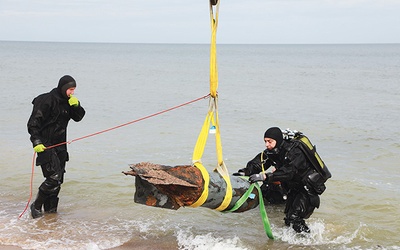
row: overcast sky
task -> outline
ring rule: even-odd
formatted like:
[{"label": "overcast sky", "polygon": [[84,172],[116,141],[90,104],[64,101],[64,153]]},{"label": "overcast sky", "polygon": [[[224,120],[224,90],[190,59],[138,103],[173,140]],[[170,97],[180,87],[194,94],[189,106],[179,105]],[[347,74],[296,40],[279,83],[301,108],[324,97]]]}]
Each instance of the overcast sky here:
[{"label": "overcast sky", "polygon": [[[0,40],[13,41],[45,41],[90,42],[145,43],[210,43],[210,24],[208,0],[66,0],[0,0]],[[217,43],[238,44],[310,44],[333,43],[400,43],[400,0],[220,0],[220,10]]]}]

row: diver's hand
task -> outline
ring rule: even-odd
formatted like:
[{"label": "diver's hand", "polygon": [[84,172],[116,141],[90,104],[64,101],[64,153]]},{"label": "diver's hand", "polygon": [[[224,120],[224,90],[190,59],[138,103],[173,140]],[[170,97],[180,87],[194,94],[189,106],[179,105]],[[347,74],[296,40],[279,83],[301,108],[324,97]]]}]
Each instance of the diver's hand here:
[{"label": "diver's hand", "polygon": [[34,147],[34,151],[37,153],[39,153],[43,152],[46,148],[43,144],[39,144]]},{"label": "diver's hand", "polygon": [[76,96],[70,95],[70,97],[68,101],[70,106],[74,106],[75,107],[79,105],[79,101],[78,98],[74,97]]},{"label": "diver's hand", "polygon": [[261,174],[254,174],[249,177],[249,182],[252,183],[260,181],[264,181],[266,179],[266,175],[263,173],[259,173]]}]

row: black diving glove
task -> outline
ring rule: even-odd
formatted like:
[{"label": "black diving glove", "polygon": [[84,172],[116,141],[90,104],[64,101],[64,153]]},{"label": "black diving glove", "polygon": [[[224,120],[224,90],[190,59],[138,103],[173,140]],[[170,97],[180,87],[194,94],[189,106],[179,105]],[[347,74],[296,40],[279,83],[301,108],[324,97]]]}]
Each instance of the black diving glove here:
[{"label": "black diving glove", "polygon": [[233,176],[245,176],[245,169],[243,168],[241,169],[239,169],[238,172],[234,173],[233,172]]},{"label": "black diving glove", "polygon": [[259,181],[263,181],[267,178],[265,174],[263,173],[259,173],[261,174],[256,174],[250,175],[249,180],[250,183],[258,182]]}]

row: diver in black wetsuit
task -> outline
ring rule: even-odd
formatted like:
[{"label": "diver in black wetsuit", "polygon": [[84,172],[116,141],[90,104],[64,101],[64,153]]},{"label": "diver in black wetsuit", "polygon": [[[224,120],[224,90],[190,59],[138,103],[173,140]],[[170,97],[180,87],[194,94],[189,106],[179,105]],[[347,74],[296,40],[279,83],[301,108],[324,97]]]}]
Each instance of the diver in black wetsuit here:
[{"label": "diver in black wetsuit", "polygon": [[36,165],[41,165],[43,175],[45,178],[44,182],[40,185],[36,200],[31,205],[31,214],[34,219],[43,216],[42,207],[44,207],[44,212],[53,213],[57,212],[58,200],[58,196],[64,179],[65,167],[66,163],[69,159],[66,144],[61,145],[53,148],[47,149],[46,148],[66,141],[67,126],[70,118],[77,122],[81,121],[85,114],[85,111],[78,100],[73,94],[76,87],[76,82],[70,75],[64,75],[59,81],[57,88],[52,89],[49,93],[45,93],[38,96],[32,101],[33,109],[30,117],[28,121],[27,126],[34,149],[38,154],[36,161]]},{"label": "diver in black wetsuit", "polygon": [[[263,152],[259,153],[255,158],[248,162],[246,168],[241,169],[233,175],[243,175],[250,176],[248,181],[252,182],[263,181],[263,186],[271,185],[275,182],[281,183],[283,190],[287,190],[287,196],[284,221],[287,226],[291,226],[297,232],[311,232],[305,222],[305,219],[309,218],[315,209],[319,207],[320,203],[320,199],[319,195],[309,184],[307,178],[310,174],[315,173],[314,167],[300,148],[298,141],[288,141],[283,139],[282,131],[277,127],[271,127],[265,132],[264,137],[266,148]],[[265,165],[265,170],[271,166],[275,166],[275,171],[268,173],[262,173]]]}]

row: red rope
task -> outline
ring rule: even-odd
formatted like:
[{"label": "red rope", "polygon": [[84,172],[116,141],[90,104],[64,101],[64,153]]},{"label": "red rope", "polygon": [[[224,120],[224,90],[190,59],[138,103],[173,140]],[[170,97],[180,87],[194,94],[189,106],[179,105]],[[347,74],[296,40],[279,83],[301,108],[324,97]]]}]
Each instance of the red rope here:
[{"label": "red rope", "polygon": [[29,206],[30,202],[32,198],[33,180],[34,175],[34,171],[35,159],[36,153],[35,150],[33,155],[32,162],[31,170],[30,187],[30,195],[28,201],[24,210],[19,216],[18,219],[20,219],[24,213],[25,213]]},{"label": "red rope", "polygon": [[[57,147],[68,143],[69,144],[73,142],[88,138],[97,135],[129,125],[149,118],[168,112],[173,110],[190,104],[206,98],[210,96],[210,94],[208,94],[190,101],[184,103],[152,114],[129,122],[125,123],[100,131],[77,138],[70,141],[60,143],[46,147],[46,150],[49,149]],[[21,218],[24,213],[25,213],[29,206],[29,204],[32,198],[32,190],[34,171],[35,159],[36,153],[35,151],[33,156],[32,163],[32,167],[30,185],[30,194],[28,202],[23,212],[19,215],[18,219]]]}]

